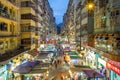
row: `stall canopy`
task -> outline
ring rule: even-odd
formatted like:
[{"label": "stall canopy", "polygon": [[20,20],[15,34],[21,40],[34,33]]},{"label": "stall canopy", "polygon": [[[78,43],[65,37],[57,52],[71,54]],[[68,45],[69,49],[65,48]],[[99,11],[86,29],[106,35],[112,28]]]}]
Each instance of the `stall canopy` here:
[{"label": "stall canopy", "polygon": [[41,74],[47,72],[48,68],[49,70],[50,63],[40,63],[40,64],[36,66],[33,68],[32,69],[28,74]]},{"label": "stall canopy", "polygon": [[18,66],[11,72],[23,74],[28,73],[32,70],[32,68],[27,66]]},{"label": "stall canopy", "polygon": [[80,56],[74,55],[73,57],[73,55],[69,57],[72,59],[81,59]]},{"label": "stall canopy", "polygon": [[86,74],[88,78],[104,78],[104,75],[103,74],[98,72],[94,70],[83,70],[85,74]]},{"label": "stall canopy", "polygon": [[50,50],[48,51],[40,51],[40,53],[47,53],[45,54],[51,53],[55,53],[55,51]]},{"label": "stall canopy", "polygon": [[26,62],[16,67],[12,72],[23,74],[28,73],[32,70],[33,66],[34,67],[41,62],[37,61],[32,61],[34,62],[27,61],[29,62]]},{"label": "stall canopy", "polygon": [[40,63],[39,61],[35,61],[31,62],[32,61],[28,61],[20,65],[23,66],[33,67]]},{"label": "stall canopy", "polygon": [[71,55],[75,55],[78,54],[74,51],[72,51],[67,54]]}]

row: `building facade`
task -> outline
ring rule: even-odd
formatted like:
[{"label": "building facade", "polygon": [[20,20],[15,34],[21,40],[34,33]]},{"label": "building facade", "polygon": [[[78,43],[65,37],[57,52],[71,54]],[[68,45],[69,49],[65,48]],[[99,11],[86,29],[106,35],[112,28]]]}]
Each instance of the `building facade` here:
[{"label": "building facade", "polygon": [[[22,49],[21,44],[20,28],[20,4],[19,0],[15,0],[13,3],[11,0],[0,0],[0,10],[1,8],[0,16],[1,20],[0,18],[0,57],[3,57],[1,58],[0,59],[3,59],[4,59],[4,56],[6,60],[6,56],[8,56],[8,58],[12,57],[11,54],[12,54],[13,56],[17,54],[13,52],[16,51],[18,49]],[[3,60],[0,60],[1,61]]]},{"label": "building facade", "polygon": [[[119,57],[120,53],[120,49],[119,45],[120,41],[120,21],[119,23],[120,17],[119,19],[120,15],[120,0],[115,0],[117,1],[111,0],[95,0],[95,4],[98,6],[95,7],[94,16],[95,14],[94,19],[95,19],[94,22],[95,22],[94,25],[94,49],[95,47],[98,51],[95,52],[100,54],[102,59],[107,61],[107,66],[106,66],[108,70],[107,71],[109,74],[106,75],[109,76],[110,80],[118,80],[120,79],[118,66],[120,66],[119,63],[120,65],[120,59],[119,61],[120,55]],[[113,67],[117,69],[115,71],[113,68]],[[100,52],[101,51],[103,52]]]},{"label": "building facade", "polygon": [[66,35],[66,36],[68,39],[69,44],[71,42],[75,42],[75,24],[76,26],[75,21],[75,16],[76,18],[75,11],[76,13],[75,8],[75,1],[77,0],[73,1],[75,0],[70,0],[68,6],[67,11],[64,15],[63,29],[65,31],[62,31],[62,34]]},{"label": "building facade", "polygon": [[23,46],[26,46],[32,49],[36,48],[35,47],[35,34],[36,24],[37,20],[36,22],[37,19],[36,14],[36,10],[35,12],[36,8],[36,4],[35,0],[21,0],[21,42]]},{"label": "building facade", "polygon": [[[100,72],[104,74],[105,75],[105,79],[109,78],[111,80],[119,80],[120,78],[119,73],[120,75],[120,69],[118,68],[120,65],[120,55],[119,57],[120,50],[119,46],[120,40],[120,27],[119,23],[120,17],[119,19],[120,11],[120,0],[83,0],[79,1],[74,10],[75,11],[73,11],[73,7],[71,10],[72,4],[75,2],[71,0],[70,0],[67,12],[65,16],[67,16],[67,17],[64,21],[66,28],[64,27],[62,32],[66,34],[66,35],[68,34],[72,39],[72,36],[70,35],[71,31],[71,24],[74,24],[76,30],[71,32],[75,32],[76,48],[81,55],[82,55],[85,60],[87,65],[93,66],[93,68],[97,68],[98,71],[101,70]],[[88,2],[89,3],[94,3],[94,7],[92,7],[92,10],[89,10]],[[75,18],[70,15],[72,11],[76,13],[75,14]],[[66,33],[65,33],[66,31],[65,30],[69,31]],[[71,21],[71,17],[72,19],[74,21]],[[75,24],[73,23],[75,20]],[[69,36],[68,39],[70,39]]]}]

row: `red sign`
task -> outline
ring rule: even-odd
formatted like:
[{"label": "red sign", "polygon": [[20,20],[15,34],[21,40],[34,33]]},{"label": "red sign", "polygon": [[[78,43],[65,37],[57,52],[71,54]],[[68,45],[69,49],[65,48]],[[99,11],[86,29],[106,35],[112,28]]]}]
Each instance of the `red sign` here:
[{"label": "red sign", "polygon": [[106,65],[107,67],[107,68],[111,69],[113,71],[119,75],[120,75],[120,68],[115,66],[109,62],[108,61]]}]

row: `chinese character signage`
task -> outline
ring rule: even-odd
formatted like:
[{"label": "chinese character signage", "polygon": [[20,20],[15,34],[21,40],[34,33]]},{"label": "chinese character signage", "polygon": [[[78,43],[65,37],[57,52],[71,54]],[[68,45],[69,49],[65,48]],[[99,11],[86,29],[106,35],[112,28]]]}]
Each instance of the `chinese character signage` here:
[{"label": "chinese character signage", "polygon": [[115,66],[109,62],[108,61],[106,65],[107,67],[107,68],[111,69],[113,71],[119,75],[120,75],[120,68]]}]

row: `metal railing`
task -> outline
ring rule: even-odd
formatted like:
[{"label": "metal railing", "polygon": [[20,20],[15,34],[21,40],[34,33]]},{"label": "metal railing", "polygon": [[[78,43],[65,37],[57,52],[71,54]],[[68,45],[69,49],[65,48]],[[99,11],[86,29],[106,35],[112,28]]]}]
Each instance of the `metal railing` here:
[{"label": "metal railing", "polygon": [[26,50],[30,50],[30,48],[26,48],[23,46],[18,47],[17,49],[9,51],[7,51],[3,54],[0,55],[0,62],[5,61],[9,59],[22,53],[23,52],[28,51]]},{"label": "metal railing", "polygon": [[95,29],[94,32],[95,34],[98,33],[96,34],[100,33],[98,34],[103,33],[119,33],[120,31],[120,25],[116,25],[118,26],[110,27],[103,28]]},{"label": "metal railing", "polygon": [[4,17],[8,19],[10,19],[16,21],[18,20],[12,15],[7,12],[3,11],[4,10],[0,8],[0,16]]},{"label": "metal railing", "polygon": [[[17,0],[8,0],[10,3],[17,7],[21,6],[20,5],[20,2],[17,2]],[[18,0],[18,1],[19,1],[20,0]]]}]

